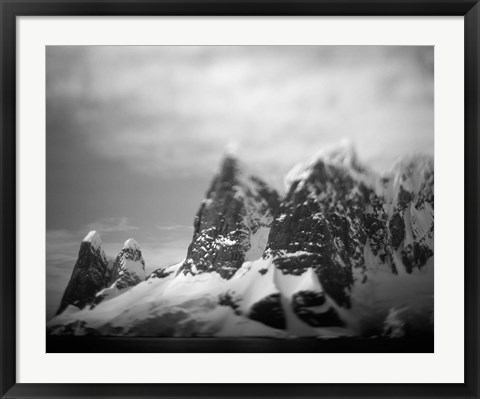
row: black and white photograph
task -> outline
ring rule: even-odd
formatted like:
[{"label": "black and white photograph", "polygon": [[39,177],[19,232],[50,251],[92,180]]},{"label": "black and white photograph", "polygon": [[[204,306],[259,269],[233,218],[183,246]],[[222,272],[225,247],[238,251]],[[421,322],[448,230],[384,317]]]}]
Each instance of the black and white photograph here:
[{"label": "black and white photograph", "polygon": [[351,350],[350,342],[358,342],[360,352],[381,351],[386,342],[412,343],[412,352],[433,352],[434,329],[434,46],[77,46],[46,46],[46,339],[93,339],[154,340],[224,340],[270,346],[272,340],[279,351],[290,342],[326,342],[340,352]]}]

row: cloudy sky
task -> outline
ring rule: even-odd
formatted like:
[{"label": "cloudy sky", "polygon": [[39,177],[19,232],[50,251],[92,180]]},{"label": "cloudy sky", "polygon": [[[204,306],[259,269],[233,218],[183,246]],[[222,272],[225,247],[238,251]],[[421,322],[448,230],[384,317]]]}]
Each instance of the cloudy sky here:
[{"label": "cloudy sky", "polygon": [[203,46],[199,47],[177,46],[140,47],[114,46],[51,46],[46,49],[47,144],[47,318],[55,312],[74,265],[81,240],[91,229],[99,230],[108,256],[115,257],[126,238],[135,237],[142,247],[148,271],[182,260],[192,235],[193,217],[226,148],[234,148],[240,158],[281,192],[284,174],[297,162],[307,159],[323,147],[347,138],[353,141],[362,160],[378,171],[386,170],[399,155],[414,152],[433,153],[433,47],[363,46]]}]

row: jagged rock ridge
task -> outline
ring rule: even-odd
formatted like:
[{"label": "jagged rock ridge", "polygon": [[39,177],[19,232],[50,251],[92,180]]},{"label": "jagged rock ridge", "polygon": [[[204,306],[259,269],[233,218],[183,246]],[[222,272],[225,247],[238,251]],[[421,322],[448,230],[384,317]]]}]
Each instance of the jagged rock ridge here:
[{"label": "jagged rock ridge", "polygon": [[145,264],[140,247],[136,241],[131,238],[126,241],[122,249],[113,262],[108,260],[102,248],[102,241],[100,235],[95,231],[90,231],[81,243],[79,254],[68,285],[64,293],[57,315],[61,313],[70,305],[81,309],[88,305],[94,306],[102,301],[111,299],[146,279]]},{"label": "jagged rock ridge", "polygon": [[107,300],[117,296],[146,279],[145,264],[139,244],[133,239],[133,238],[129,238],[124,244],[122,249],[115,259],[109,280],[105,283],[108,287],[98,292],[93,303],[97,304],[104,300]]},{"label": "jagged rock ridge", "polygon": [[215,271],[225,278],[231,278],[245,261],[256,259],[261,256],[266,246],[270,225],[280,202],[278,194],[260,179],[246,172],[238,160],[228,154],[224,159],[220,171],[214,179],[209,190],[198,211],[194,221],[194,235],[188,250],[187,257],[179,272],[195,274]]}]

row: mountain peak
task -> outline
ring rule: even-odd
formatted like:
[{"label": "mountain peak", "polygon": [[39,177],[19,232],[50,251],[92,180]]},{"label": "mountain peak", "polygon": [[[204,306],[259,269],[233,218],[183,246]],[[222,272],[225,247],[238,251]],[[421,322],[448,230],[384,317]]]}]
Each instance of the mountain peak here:
[{"label": "mountain peak", "polygon": [[238,175],[245,169],[245,167],[234,152],[229,150],[226,150],[223,155],[219,164],[216,174],[222,181],[231,181],[235,180]]},{"label": "mountain peak", "polygon": [[91,245],[94,249],[98,249],[101,248],[102,244],[102,241],[100,235],[95,230],[91,230],[83,239],[82,242],[87,242],[91,244]]},{"label": "mountain peak", "polygon": [[61,313],[70,305],[74,305],[75,307],[82,308],[92,300],[97,292],[104,287],[104,276],[107,269],[108,262],[102,249],[102,241],[99,234],[94,229],[83,238],[80,248],[77,260],[74,267],[68,284],[63,295],[57,314]]},{"label": "mountain peak", "polygon": [[226,279],[230,279],[246,259],[251,260],[261,256],[265,248],[269,229],[280,202],[277,192],[271,188],[261,179],[250,172],[249,167],[240,162],[232,153],[226,153],[221,163],[220,169],[216,174],[194,220],[194,235],[188,250],[186,259],[178,272],[195,274],[206,272],[216,272]]},{"label": "mountain peak", "polygon": [[362,173],[366,170],[359,161],[353,142],[347,139],[344,139],[337,143],[326,147],[317,152],[309,161],[300,163],[294,166],[288,173],[285,178],[285,183],[286,191],[289,190],[293,183],[307,179],[315,168],[325,164],[349,169],[357,174]]},{"label": "mountain peak", "polygon": [[234,158],[236,157],[238,153],[239,147],[237,142],[231,141],[233,142],[229,142],[225,147],[224,152],[224,156],[230,156]]},{"label": "mountain peak", "polygon": [[326,147],[320,150],[313,158],[313,162],[320,161],[337,164],[342,164],[346,166],[350,166],[354,164],[358,163],[357,153],[354,145],[352,141],[348,139],[342,139],[341,141],[335,144]]},{"label": "mountain peak", "polygon": [[131,238],[130,238],[124,242],[124,248],[129,248],[134,250],[139,249],[140,249],[140,247],[138,243],[135,239]]}]

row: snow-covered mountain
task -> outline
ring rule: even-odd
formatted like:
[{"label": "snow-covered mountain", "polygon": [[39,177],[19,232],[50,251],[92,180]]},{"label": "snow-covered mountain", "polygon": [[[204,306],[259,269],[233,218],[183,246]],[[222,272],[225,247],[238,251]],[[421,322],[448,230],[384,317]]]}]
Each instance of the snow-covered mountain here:
[{"label": "snow-covered mountain", "polygon": [[422,156],[407,157],[398,162],[390,172],[379,176],[360,163],[352,146],[346,142],[318,153],[311,161],[296,166],[286,178],[287,194],[273,223],[265,256],[272,256],[274,264],[284,275],[301,275],[312,267],[325,292],[343,321],[358,333],[377,333],[382,321],[391,310],[402,309],[402,316],[408,319],[408,328],[423,330],[430,327],[433,311],[433,188],[433,159]]},{"label": "snow-covered mountain", "polygon": [[259,178],[250,174],[240,162],[231,155],[227,155],[223,160],[221,167],[214,179],[209,190],[198,211],[194,221],[194,234],[192,242],[189,247],[186,259],[179,272],[194,274],[214,271],[227,279],[231,278],[245,261],[256,259],[262,255],[266,246],[271,223],[280,202],[278,194]]},{"label": "snow-covered mountain", "polygon": [[97,293],[94,300],[94,304],[98,304],[102,301],[110,299],[117,296],[146,279],[145,266],[145,262],[143,258],[139,244],[132,238],[129,238],[124,244],[122,249],[115,259],[111,273],[106,283],[107,287]]},{"label": "snow-covered mountain", "polygon": [[[383,335],[394,336],[433,331],[433,227],[434,183],[433,160],[422,155],[403,158],[388,173],[378,175],[360,163],[351,145],[345,143],[320,152],[309,161],[296,166],[286,177],[286,194],[283,199],[262,180],[254,176],[232,156],[226,156],[194,220],[194,235],[183,262],[154,271],[144,282],[141,272],[123,288],[121,270],[144,270],[141,255],[133,257],[135,266],[121,266],[121,252],[111,272],[112,284],[97,295],[96,306],[78,307],[74,302],[47,324],[51,334],[81,334],[164,336],[264,336],[285,337],[300,336]],[[129,253],[132,242],[124,244]]]},{"label": "snow-covered mountain", "polygon": [[108,261],[102,248],[102,241],[99,235],[96,231],[90,231],[81,243],[77,261],[74,267],[71,278],[62,298],[57,314],[63,312],[67,306],[72,305],[82,309],[86,304],[91,302],[95,296],[105,285],[105,277],[107,270]]},{"label": "snow-covered mountain", "polygon": [[70,280],[59,307],[57,314],[61,313],[70,305],[80,309],[86,307],[91,308],[103,301],[117,296],[146,279],[145,264],[139,245],[133,238],[128,239],[120,252],[113,262],[108,260],[102,248],[102,241],[100,235],[95,231],[90,231],[81,243],[78,258]]}]

